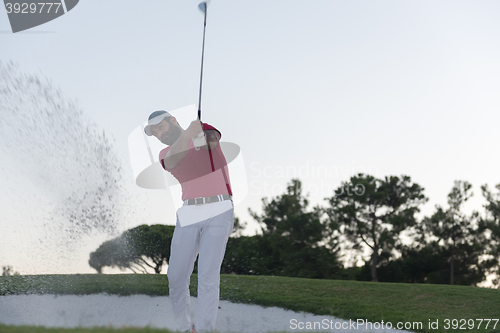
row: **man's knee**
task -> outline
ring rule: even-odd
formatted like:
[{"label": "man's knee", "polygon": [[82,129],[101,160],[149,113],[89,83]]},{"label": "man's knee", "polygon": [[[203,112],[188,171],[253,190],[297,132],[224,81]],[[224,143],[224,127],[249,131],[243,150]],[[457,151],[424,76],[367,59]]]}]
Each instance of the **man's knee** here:
[{"label": "man's knee", "polygon": [[184,270],[178,269],[174,269],[176,268],[170,266],[168,270],[167,271],[167,275],[169,283],[169,286],[176,286],[184,284],[189,280],[190,276],[189,272]]},{"label": "man's knee", "polygon": [[198,279],[198,285],[200,289],[207,290],[218,290],[220,285],[220,274],[216,275],[218,276],[204,276],[206,277],[199,276]]}]

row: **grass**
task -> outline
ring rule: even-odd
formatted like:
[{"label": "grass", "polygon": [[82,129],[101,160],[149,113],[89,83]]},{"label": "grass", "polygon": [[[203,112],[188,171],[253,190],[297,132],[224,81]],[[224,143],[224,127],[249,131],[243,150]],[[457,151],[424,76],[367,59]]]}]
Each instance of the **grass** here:
[{"label": "grass", "polygon": [[[487,329],[476,330],[444,329],[445,319],[482,319],[489,318],[500,319],[500,290],[461,286],[390,283],[377,283],[356,281],[303,279],[282,277],[221,275],[221,299],[239,303],[256,304],[264,306],[274,306],[291,310],[308,312],[318,315],[331,315],[345,319],[363,319],[373,322],[422,322],[422,332],[492,332],[492,325]],[[122,275],[49,275],[0,277],[0,295],[27,294],[73,294],[80,295],[98,293],[123,295],[144,294],[154,296],[168,295],[168,283],[166,275]],[[0,332],[52,332],[140,332],[133,329],[114,330],[106,329],[90,329],[70,330],[56,329],[52,331],[39,328],[23,328],[19,331],[14,327],[0,326]],[[193,274],[191,282],[191,294],[196,297],[197,276]],[[428,329],[429,320],[433,322],[439,319],[439,330]],[[153,332],[169,332],[166,330],[149,330]],[[495,329],[500,333],[500,322]]]}]

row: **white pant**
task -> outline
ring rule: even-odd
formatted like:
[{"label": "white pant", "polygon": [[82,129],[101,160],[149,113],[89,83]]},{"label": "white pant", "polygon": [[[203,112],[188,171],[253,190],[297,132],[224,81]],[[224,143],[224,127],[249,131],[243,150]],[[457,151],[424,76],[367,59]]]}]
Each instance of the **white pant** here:
[{"label": "white pant", "polygon": [[[168,270],[169,290],[174,313],[177,324],[177,330],[182,332],[191,329],[189,284],[195,261],[198,254],[198,310],[196,328],[198,332],[211,332],[215,330],[219,298],[220,270],[223,259],[228,238],[232,231],[234,222],[234,209],[230,201],[230,209],[220,214],[197,223],[181,227],[178,218],[171,244],[171,251]],[[209,205],[227,205],[228,201],[207,204],[202,206],[207,206],[207,211],[211,210]]]}]

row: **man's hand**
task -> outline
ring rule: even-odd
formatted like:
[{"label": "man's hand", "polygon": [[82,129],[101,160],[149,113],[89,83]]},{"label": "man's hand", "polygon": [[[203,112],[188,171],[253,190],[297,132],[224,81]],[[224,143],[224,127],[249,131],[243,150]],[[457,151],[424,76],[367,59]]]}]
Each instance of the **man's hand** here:
[{"label": "man's hand", "polygon": [[220,139],[220,135],[218,131],[213,129],[209,129],[211,130],[204,130],[205,135],[208,146],[206,145],[203,146],[203,149],[207,150],[211,150],[216,148],[218,146]]},{"label": "man's hand", "polygon": [[189,147],[191,140],[195,138],[198,134],[202,132],[202,123],[198,120],[194,120],[189,126],[186,130],[184,130],[178,140],[173,144],[172,144],[170,149],[163,159],[163,164],[166,169],[172,169],[187,155],[189,151]]},{"label": "man's hand", "polygon": [[191,139],[196,137],[201,131],[202,133],[202,124],[200,120],[195,120],[193,121],[192,121],[188,128],[187,128],[183,134],[186,136],[184,137]]}]

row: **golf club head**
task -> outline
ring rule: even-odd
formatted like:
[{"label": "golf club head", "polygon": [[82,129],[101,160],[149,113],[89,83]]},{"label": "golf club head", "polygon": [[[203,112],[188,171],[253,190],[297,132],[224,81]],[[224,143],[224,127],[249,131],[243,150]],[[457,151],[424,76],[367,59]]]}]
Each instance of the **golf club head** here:
[{"label": "golf club head", "polygon": [[203,1],[205,2],[201,2],[198,6],[198,8],[199,8],[201,12],[205,13],[206,9],[207,9],[209,2],[210,1]]}]

